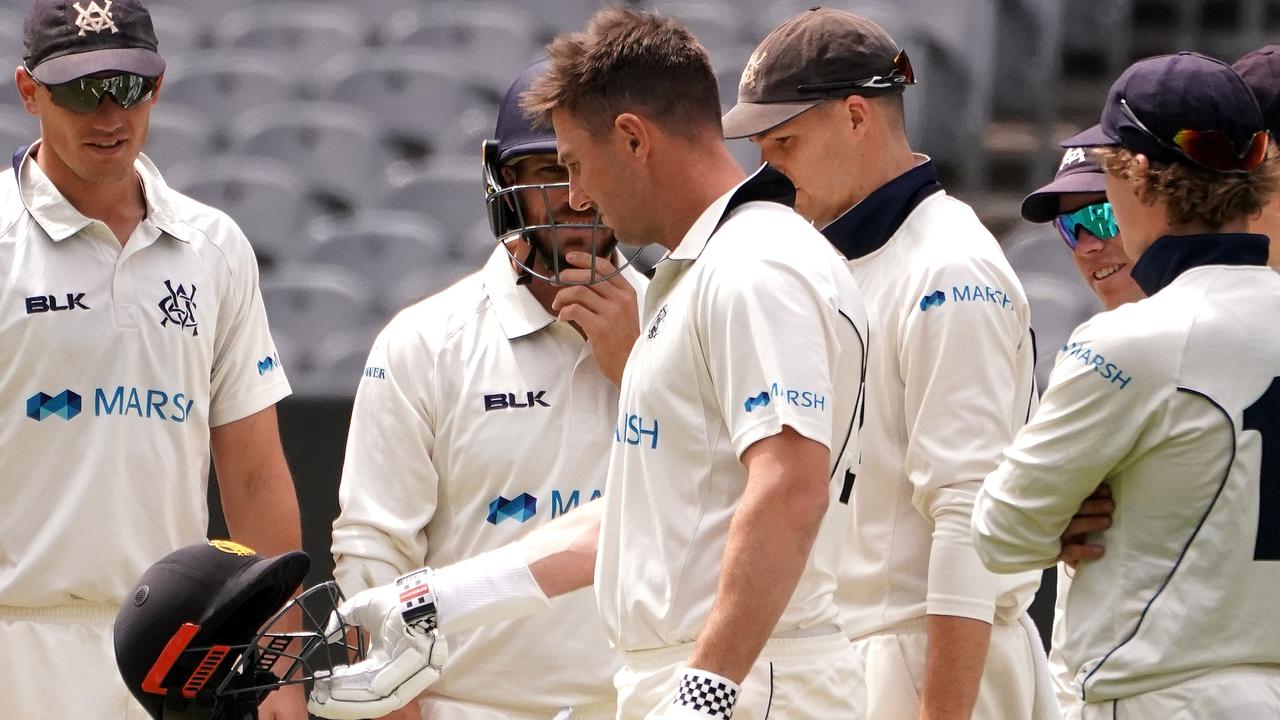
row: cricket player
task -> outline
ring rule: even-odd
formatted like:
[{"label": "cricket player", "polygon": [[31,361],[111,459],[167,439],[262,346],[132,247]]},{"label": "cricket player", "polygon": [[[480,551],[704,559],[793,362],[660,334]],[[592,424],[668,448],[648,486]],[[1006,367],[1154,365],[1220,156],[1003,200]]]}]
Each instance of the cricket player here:
[{"label": "cricket player", "polygon": [[[1274,143],[1280,138],[1280,45],[1272,44],[1251,52],[1237,60],[1233,67],[1249,86],[1259,103],[1264,122]],[[1270,265],[1280,271],[1280,194],[1272,197],[1262,213],[1254,220],[1253,231],[1266,235],[1271,239],[1270,252]]]},{"label": "cricket player", "polygon": [[[746,179],[723,143],[715,78],[705,51],[685,29],[669,18],[615,8],[597,12],[584,31],[559,38],[549,46],[550,68],[525,96],[525,108],[555,126],[559,156],[569,171],[571,207],[597,209],[623,242],[655,241],[670,251],[646,291],[641,334],[626,364],[604,497],[508,547],[438,570],[426,568],[356,596],[343,609],[344,616],[375,634],[372,660],[340,671],[313,691],[311,711],[324,717],[363,717],[396,707],[437,676],[451,638],[467,627],[546,604],[546,598],[593,584],[610,640],[624,655],[616,680],[619,719],[851,718],[852,650],[840,631],[834,595],[840,551],[847,524],[848,473],[856,459],[867,321],[854,282],[829,244],[789,207],[795,187],[767,166]],[[529,640],[558,646],[554,637]]]},{"label": "cricket player", "polygon": [[1035,223],[1052,223],[1071,253],[1073,261],[1083,280],[1108,310],[1142,299],[1145,295],[1131,276],[1132,263],[1126,255],[1113,210],[1105,195],[1104,173],[1095,156],[1084,148],[1067,148],[1053,181],[1031,193],[1022,201],[1021,214],[1025,220]]},{"label": "cricket player", "polygon": [[1270,595],[1280,583],[1280,541],[1271,486],[1277,471],[1271,438],[1280,433],[1280,275],[1267,268],[1268,237],[1247,233],[1249,222],[1280,186],[1280,175],[1257,102],[1242,79],[1227,65],[1191,52],[1145,59],[1127,69],[1110,89],[1099,125],[1066,142],[1067,147],[1100,148],[1107,189],[1135,279],[1149,297],[1101,314],[1078,327],[1061,351],[1040,407],[977,496],[974,518],[974,541],[987,566],[1001,573],[1050,566],[1062,553],[1062,535],[1082,502],[1104,481],[1110,485],[1115,505],[1104,556],[1078,565],[1066,600],[1059,649],[1084,704],[1083,718],[1191,719],[1280,717],[1280,613]]},{"label": "cricket player", "polygon": [[848,535],[838,594],[845,630],[858,656],[857,677],[848,690],[858,709],[846,717],[885,720],[928,718],[1056,718],[1058,714],[1038,632],[1025,612],[1039,583],[1039,573],[1002,577],[986,571],[972,547],[969,530],[973,496],[1035,406],[1034,347],[1026,295],[995,240],[969,207],[944,192],[929,158],[912,153],[905,134],[902,94],[916,80],[906,53],[874,22],[841,10],[817,8],[787,20],[760,43],[742,74],[738,104],[723,117],[727,137],[749,137],[759,146],[762,159],[786,173],[797,185],[797,208],[842,253],[868,304],[871,334],[862,461],[852,492],[853,525]]},{"label": "cricket player", "polygon": [[[16,153],[0,181],[0,395],[7,405],[0,419],[0,706],[5,718],[145,718],[116,672],[110,630],[119,605],[135,600],[134,582],[150,564],[179,547],[204,540],[208,522],[207,487],[212,453],[227,523],[235,539],[276,555],[300,547],[297,500],[280,445],[274,405],[290,391],[266,322],[254,253],[239,227],[223,213],[171,190],[142,150],[165,70],[149,13],[138,0],[92,3],[36,0],[24,25],[25,56],[14,77],[24,108],[40,119],[40,139]],[[303,694],[295,687],[272,694],[262,714],[268,718],[305,719]]]},{"label": "cricket player", "polygon": [[[485,268],[399,314],[376,340],[356,397],[339,494],[341,513],[333,525],[335,576],[348,597],[428,564],[443,566],[504,545],[602,495],[606,474],[622,364],[639,331],[637,289],[645,280],[629,269],[593,284],[564,285],[578,272],[565,256],[582,253],[611,269],[616,242],[594,213],[570,209],[565,167],[558,162],[553,130],[534,127],[519,109],[519,98],[548,67],[543,60],[527,68],[508,90],[498,115],[495,138],[484,146],[489,215],[498,241]],[[591,592],[584,589],[554,599],[551,611],[451,636],[449,667],[419,704],[401,715],[442,720],[546,719],[566,710],[575,720],[612,719],[615,711],[612,677],[620,662],[609,646]],[[576,292],[593,299],[592,303],[564,304]],[[563,315],[582,309],[577,328]]]}]

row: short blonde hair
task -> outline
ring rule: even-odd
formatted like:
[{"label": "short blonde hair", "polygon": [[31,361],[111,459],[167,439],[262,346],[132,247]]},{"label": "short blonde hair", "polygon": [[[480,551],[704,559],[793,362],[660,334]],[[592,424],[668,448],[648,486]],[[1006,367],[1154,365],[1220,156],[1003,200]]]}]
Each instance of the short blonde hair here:
[{"label": "short blonde hair", "polygon": [[590,18],[585,31],[559,36],[548,45],[549,68],[522,97],[521,104],[527,116],[548,127],[552,111],[560,107],[570,112],[595,135],[607,133],[618,114],[635,111],[674,133],[688,137],[707,131],[721,135],[719,88],[706,51],[686,28],[674,19],[660,15],[619,8],[605,8]]},{"label": "short blonde hair", "polygon": [[[1247,173],[1220,173],[1189,164],[1150,161],[1148,169],[1141,178],[1142,183],[1138,196],[1143,203],[1151,204],[1159,199],[1166,204],[1166,219],[1172,226],[1199,224],[1212,228],[1219,228],[1232,221],[1257,215],[1280,187],[1280,160],[1273,145],[1261,166]],[[1110,174],[1125,180],[1136,178],[1135,152],[1122,148],[1108,147],[1096,149],[1101,166]]]}]

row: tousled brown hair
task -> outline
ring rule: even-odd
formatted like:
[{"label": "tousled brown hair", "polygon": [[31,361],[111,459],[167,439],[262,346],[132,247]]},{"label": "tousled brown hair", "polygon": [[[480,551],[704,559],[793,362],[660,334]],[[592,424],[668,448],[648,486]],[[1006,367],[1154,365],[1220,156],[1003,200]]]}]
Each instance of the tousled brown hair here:
[{"label": "tousled brown hair", "polygon": [[593,15],[584,31],[559,36],[548,45],[549,68],[520,99],[525,114],[548,127],[553,109],[566,109],[594,135],[607,133],[619,113],[634,112],[662,126],[665,130],[687,137],[706,132],[721,133],[718,85],[706,51],[681,23],[663,15],[620,8],[606,8]]},{"label": "tousled brown hair", "polygon": [[[1247,173],[1221,173],[1189,164],[1150,161],[1148,169],[1142,177],[1138,198],[1148,205],[1160,199],[1166,204],[1166,221],[1173,226],[1198,224],[1213,228],[1219,228],[1233,221],[1250,217],[1260,212],[1280,186],[1280,156],[1272,145],[1262,165]],[[1136,153],[1123,148],[1107,147],[1095,151],[1103,168],[1112,175],[1127,180],[1137,177]]]}]

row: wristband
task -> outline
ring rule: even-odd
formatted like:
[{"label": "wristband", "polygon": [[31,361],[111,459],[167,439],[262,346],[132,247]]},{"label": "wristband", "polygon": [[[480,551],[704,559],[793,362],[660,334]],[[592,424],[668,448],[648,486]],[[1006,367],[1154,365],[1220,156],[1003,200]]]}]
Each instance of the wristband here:
[{"label": "wristband", "polygon": [[683,675],[673,705],[688,709],[716,720],[731,720],[740,689],[739,685],[728,679],[711,672],[695,668],[688,668]]}]

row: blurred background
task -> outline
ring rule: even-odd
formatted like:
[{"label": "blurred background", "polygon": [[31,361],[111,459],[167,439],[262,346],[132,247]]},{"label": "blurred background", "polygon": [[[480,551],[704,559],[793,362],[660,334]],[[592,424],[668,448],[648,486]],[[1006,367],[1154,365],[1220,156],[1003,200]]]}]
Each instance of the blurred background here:
[{"label": "blurred background", "polygon": [[[398,309],[477,269],[495,246],[484,216],[479,144],[493,132],[497,104],[511,81],[556,33],[580,28],[602,0],[311,0],[155,0],[148,2],[169,70],[152,122],[147,151],[173,186],[230,214],[244,229],[260,257],[262,289],[273,332],[296,395],[280,405],[282,431],[303,504],[305,544],[316,561],[312,581],[328,573],[328,541],[350,405],[372,337]],[[907,49],[920,82],[905,93],[909,132],[916,149],[935,158],[948,191],[974,206],[1003,245],[1030,296],[1044,380],[1058,346],[1074,326],[1099,309],[1052,227],[1026,224],[1017,215],[1022,196],[1050,179],[1061,154],[1055,142],[1095,121],[1108,85],[1128,63],[1141,56],[1194,49],[1231,61],[1275,37],[1280,23],[1280,0],[859,0],[828,3],[873,18]],[[617,3],[658,9],[683,19],[711,53],[726,110],[735,100],[738,78],[754,45],[779,23],[815,3],[790,0],[637,0]],[[0,73],[0,144],[16,149],[38,135],[38,123],[21,108],[10,73]],[[14,67],[22,61],[21,27],[28,0],[0,0],[0,43]],[[746,140],[729,143],[745,168],[758,164],[754,147]],[[215,516],[210,536],[223,532]]]}]

